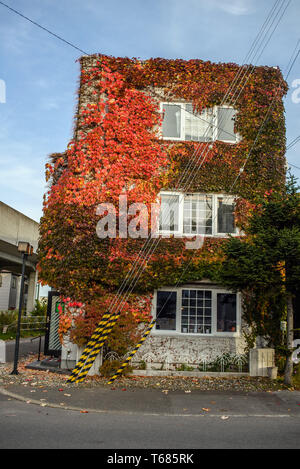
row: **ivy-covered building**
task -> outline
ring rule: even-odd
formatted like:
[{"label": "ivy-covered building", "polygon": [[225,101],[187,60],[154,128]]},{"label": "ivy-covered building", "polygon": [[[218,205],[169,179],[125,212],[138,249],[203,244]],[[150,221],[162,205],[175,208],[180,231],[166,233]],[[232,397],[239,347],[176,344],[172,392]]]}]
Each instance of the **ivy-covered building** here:
[{"label": "ivy-covered building", "polygon": [[[231,63],[213,63],[200,60],[134,59],[94,55],[82,57],[77,113],[75,117],[74,136],[65,154],[53,154],[46,170],[51,186],[45,198],[44,216],[41,223],[40,260],[40,276],[65,296],[86,305],[84,314],[78,320],[72,333],[73,340],[82,343],[114,299],[122,283],[136,266],[140,266],[140,273],[124,302],[122,314],[131,314],[135,318],[157,318],[156,325],[147,341],[140,350],[136,358],[156,365],[166,361],[171,365],[180,363],[195,364],[225,352],[242,353],[245,347],[242,316],[243,300],[239,293],[227,291],[217,280],[222,261],[222,247],[229,235],[241,237],[249,214],[262,197],[271,191],[282,191],[285,180],[285,125],[283,101],[287,86],[278,67],[241,66]],[[150,214],[152,206],[159,201],[160,211],[157,223],[153,225],[148,217],[148,235],[152,231],[153,252],[145,249],[146,237],[130,237],[121,226],[120,196],[126,196],[127,205],[144,204]],[[98,238],[96,230],[100,218],[108,213],[96,211],[100,203],[112,204],[118,217],[113,231],[117,236]],[[135,213],[128,211],[126,221],[131,223]],[[64,316],[62,333],[68,329]],[[140,215],[142,208],[136,208],[136,214]]]}]

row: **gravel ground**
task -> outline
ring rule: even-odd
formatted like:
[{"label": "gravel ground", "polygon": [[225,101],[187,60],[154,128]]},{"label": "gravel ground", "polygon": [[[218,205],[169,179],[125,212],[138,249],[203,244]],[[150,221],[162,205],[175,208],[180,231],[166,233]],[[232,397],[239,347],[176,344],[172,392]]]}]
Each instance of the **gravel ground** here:
[{"label": "gravel ground", "polygon": [[[20,360],[18,368],[20,374],[16,375],[10,375],[13,367],[13,364],[0,364],[0,386],[7,388],[11,385],[19,385],[36,388],[71,388],[78,387],[82,388],[99,387],[110,387],[111,389],[122,388],[123,391],[129,388],[140,388],[161,389],[162,392],[176,390],[183,390],[187,392],[194,390],[213,391],[241,391],[246,392],[273,391],[287,389],[282,383],[276,380],[271,380],[267,378],[242,376],[243,377],[203,377],[199,378],[187,377],[148,377],[150,376],[122,377],[118,378],[112,385],[108,385],[108,379],[103,377],[87,377],[85,381],[79,384],[67,383],[68,376],[52,372],[27,369],[24,367],[31,362],[37,360],[37,355],[30,355],[32,356]],[[295,389],[290,387],[289,390],[293,391]]]}]

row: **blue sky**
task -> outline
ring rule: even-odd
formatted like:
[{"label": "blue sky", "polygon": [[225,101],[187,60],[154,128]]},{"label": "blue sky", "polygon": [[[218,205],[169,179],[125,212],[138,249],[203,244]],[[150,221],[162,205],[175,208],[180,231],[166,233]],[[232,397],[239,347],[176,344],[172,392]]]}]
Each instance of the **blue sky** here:
[{"label": "blue sky", "polygon": [[[84,0],[3,0],[10,6],[89,53],[102,53],[110,55],[146,58],[154,57],[177,58],[197,58],[219,62],[242,62],[267,15],[274,4],[273,0]],[[44,168],[48,154],[64,151],[71,137],[79,76],[78,51],[54,38],[0,5],[0,84],[6,84],[6,102],[2,104],[0,95],[0,200],[38,221],[42,212],[42,196],[45,191]],[[292,0],[279,26],[259,61],[259,65],[279,66],[284,72],[299,37],[300,0]],[[288,80],[290,89],[285,102],[288,143],[300,134],[300,59],[299,57]],[[287,152],[288,161],[300,167],[300,143]],[[293,168],[293,173],[300,178],[300,170]]]}]

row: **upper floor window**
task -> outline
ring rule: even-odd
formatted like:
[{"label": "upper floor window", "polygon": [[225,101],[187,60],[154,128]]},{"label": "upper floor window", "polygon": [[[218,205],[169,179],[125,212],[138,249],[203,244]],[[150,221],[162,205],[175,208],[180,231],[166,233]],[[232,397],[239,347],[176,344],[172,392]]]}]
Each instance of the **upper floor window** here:
[{"label": "upper floor window", "polygon": [[234,131],[234,121],[236,112],[233,108],[226,106],[216,106],[210,109],[206,109],[199,113],[193,112],[193,107],[191,103],[161,103],[162,110],[164,114],[162,129],[162,135],[164,139],[206,142],[217,140],[224,141],[230,143],[236,143],[238,140],[238,136]]},{"label": "upper floor window", "polygon": [[189,194],[185,194],[173,192],[160,192],[161,204],[159,220],[159,232],[162,234],[172,234],[180,236],[211,235],[209,236],[224,236],[227,234],[238,234],[234,219],[234,213],[235,205],[233,196],[217,194],[203,194],[197,193]]}]

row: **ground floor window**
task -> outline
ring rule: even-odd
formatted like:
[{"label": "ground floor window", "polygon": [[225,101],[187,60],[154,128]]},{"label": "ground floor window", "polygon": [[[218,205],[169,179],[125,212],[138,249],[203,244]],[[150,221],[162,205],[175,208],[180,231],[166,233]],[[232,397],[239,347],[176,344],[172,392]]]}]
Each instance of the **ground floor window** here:
[{"label": "ground floor window", "polygon": [[154,297],[154,316],[156,316],[156,331],[171,331],[183,334],[221,334],[230,335],[238,332],[240,319],[239,294],[234,293],[215,288],[195,288],[183,287],[185,288],[167,289],[161,289],[157,291]]},{"label": "ground floor window", "polygon": [[176,303],[177,293],[173,291],[157,291],[157,309],[156,307],[157,314],[157,319],[156,328],[162,330],[176,330]]}]

